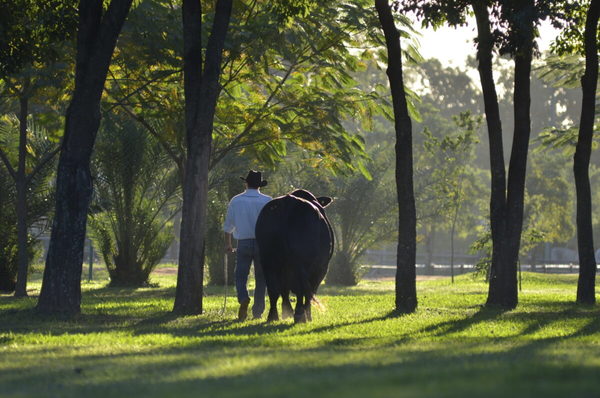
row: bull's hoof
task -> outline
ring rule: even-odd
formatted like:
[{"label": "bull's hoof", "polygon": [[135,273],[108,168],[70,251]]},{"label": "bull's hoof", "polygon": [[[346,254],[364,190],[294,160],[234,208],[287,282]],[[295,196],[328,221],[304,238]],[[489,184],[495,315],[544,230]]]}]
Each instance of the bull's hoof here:
[{"label": "bull's hoof", "polygon": [[267,318],[267,323],[279,321],[279,318],[277,312],[274,312],[270,311]]}]

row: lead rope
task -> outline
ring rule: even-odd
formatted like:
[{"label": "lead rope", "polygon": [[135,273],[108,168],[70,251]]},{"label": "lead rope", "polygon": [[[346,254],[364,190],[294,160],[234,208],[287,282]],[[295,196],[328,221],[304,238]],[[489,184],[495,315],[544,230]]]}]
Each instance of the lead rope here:
[{"label": "lead rope", "polygon": [[223,316],[225,312],[226,308],[227,298],[228,278],[228,254],[230,254],[226,251],[224,255],[224,298],[223,307],[220,315]]},{"label": "lead rope", "polygon": [[[228,259],[229,253],[225,251],[224,258],[224,300],[222,309],[220,315],[223,316],[225,312],[226,308],[228,291]],[[232,251],[233,254],[236,250],[235,247]]]}]

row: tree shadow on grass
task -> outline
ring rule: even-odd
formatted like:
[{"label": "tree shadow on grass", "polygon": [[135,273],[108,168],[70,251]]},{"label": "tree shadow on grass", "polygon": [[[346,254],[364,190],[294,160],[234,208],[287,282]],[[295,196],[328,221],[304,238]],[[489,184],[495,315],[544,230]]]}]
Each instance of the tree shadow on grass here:
[{"label": "tree shadow on grass", "polygon": [[319,333],[328,332],[334,331],[341,328],[349,326],[355,326],[363,324],[367,324],[373,322],[381,321],[389,319],[396,318],[397,316],[394,311],[392,311],[382,315],[350,321],[335,323],[317,327],[303,331],[299,332],[298,335],[303,335]]},{"label": "tree shadow on grass", "polygon": [[113,331],[127,329],[133,317],[128,314],[122,314],[108,313],[104,314],[92,313],[86,313],[74,315],[66,314],[42,314],[34,306],[33,308],[17,309],[12,309],[4,311],[0,311],[0,332],[9,332],[23,334],[30,334],[41,333],[49,335],[75,334]]},{"label": "tree shadow on grass", "polygon": [[105,286],[97,289],[91,289],[85,292],[82,297],[84,303],[93,302],[97,300],[108,299],[112,299],[120,301],[136,301],[142,298],[146,299],[151,298],[175,298],[175,287],[115,287]]},{"label": "tree shadow on grass", "polygon": [[[164,333],[179,337],[204,337],[228,335],[241,336],[247,336],[262,335],[285,331],[293,327],[293,323],[283,322],[267,323],[263,322],[259,323],[243,322],[231,319],[223,319],[213,320],[202,315],[191,317],[184,317],[170,312],[148,317],[132,325],[131,329],[134,335],[141,335],[157,333]],[[190,321],[183,325],[176,325],[177,321],[184,320],[187,318]]]},{"label": "tree shadow on grass", "polygon": [[[34,393],[34,386],[40,386],[40,379],[65,397],[83,396],[93,388],[109,396],[197,396],[199,390],[206,396],[235,397],[268,397],[343,396],[349,398],[399,396],[432,397],[459,397],[472,396],[501,397],[530,397],[594,396],[588,391],[599,386],[597,365],[578,367],[538,356],[535,350],[542,346],[526,347],[520,346],[500,351],[488,350],[475,352],[459,343],[456,350],[449,347],[428,349],[406,346],[399,350],[391,348],[385,351],[380,359],[369,357],[369,348],[365,348],[365,356],[356,356],[357,350],[340,347],[334,349],[274,349],[257,352],[240,347],[238,351],[226,351],[198,346],[159,348],[143,353],[135,352],[124,354],[132,360],[123,361],[110,356],[79,356],[50,368],[41,363],[32,364],[26,373],[17,369],[3,375],[9,386],[17,386],[24,395]],[[112,377],[95,379],[95,374],[102,376],[103,370],[116,365],[124,368]],[[79,369],[91,379],[84,384],[74,370]],[[600,320],[593,320],[591,328],[598,328]],[[577,333],[587,333],[587,326]],[[249,359],[252,366],[242,366]]]},{"label": "tree shadow on grass", "polygon": [[435,336],[443,336],[458,333],[464,331],[477,324],[498,318],[506,312],[506,310],[495,308],[489,308],[482,306],[474,314],[457,320],[457,319],[437,323],[425,327],[415,332],[416,333],[429,333]]}]

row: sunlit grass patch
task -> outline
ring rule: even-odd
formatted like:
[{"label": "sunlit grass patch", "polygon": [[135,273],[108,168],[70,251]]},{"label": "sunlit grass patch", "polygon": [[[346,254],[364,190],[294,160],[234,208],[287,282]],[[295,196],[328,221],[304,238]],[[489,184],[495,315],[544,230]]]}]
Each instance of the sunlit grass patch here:
[{"label": "sunlit grass patch", "polygon": [[[365,281],[354,287],[321,286],[319,294],[324,310],[313,310],[313,323],[297,325],[288,320],[267,324],[260,320],[236,321],[237,304],[233,288],[228,288],[225,312],[223,308],[225,288],[216,286],[206,287],[203,315],[178,317],[171,314],[175,285],[175,275],[161,274],[151,280],[156,286],[133,289],[107,287],[107,280],[83,283],[82,314],[71,319],[40,317],[35,311],[35,297],[23,300],[0,295],[0,396],[58,395],[67,397],[84,396],[193,396],[202,395],[223,397],[282,396],[378,397],[399,396],[421,397],[506,396],[589,396],[600,388],[600,313],[598,307],[579,307],[573,304],[576,282],[573,276],[524,273],[519,308],[505,312],[483,308],[488,288],[483,280],[462,274],[453,285],[449,279],[418,281],[419,307],[413,315],[393,316],[394,282]],[[32,291],[39,291],[39,280],[33,280]]]}]

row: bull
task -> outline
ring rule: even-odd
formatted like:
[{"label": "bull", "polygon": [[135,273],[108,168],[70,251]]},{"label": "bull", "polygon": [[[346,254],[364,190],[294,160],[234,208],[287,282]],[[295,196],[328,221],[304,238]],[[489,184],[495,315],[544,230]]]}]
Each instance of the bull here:
[{"label": "bull", "polygon": [[270,302],[270,307],[267,322],[279,320],[277,308],[278,299],[282,296],[282,315],[284,319],[292,314],[292,308],[289,297],[290,291],[297,296],[294,318],[295,322],[311,321],[311,302],[314,298],[320,284],[326,275],[329,261],[333,253],[334,241],[333,230],[324,210],[333,200],[328,197],[316,197],[308,191],[300,189],[269,201],[259,214],[256,225],[256,237]]}]

